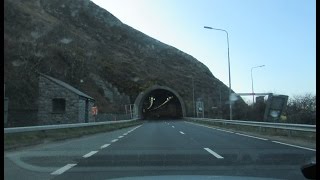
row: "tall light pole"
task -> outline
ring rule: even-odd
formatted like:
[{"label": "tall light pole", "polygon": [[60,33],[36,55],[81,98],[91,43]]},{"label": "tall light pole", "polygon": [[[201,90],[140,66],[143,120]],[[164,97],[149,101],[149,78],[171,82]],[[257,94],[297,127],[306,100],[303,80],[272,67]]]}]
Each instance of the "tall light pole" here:
[{"label": "tall light pole", "polygon": [[252,92],[253,102],[253,106],[254,104],[254,92],[253,83],[253,79],[252,70],[255,68],[263,67],[266,65],[259,65],[261,66],[256,66],[251,68],[251,74],[252,88]]},{"label": "tall light pole", "polygon": [[193,101],[192,99],[193,103],[193,117],[195,117],[195,108],[194,95],[195,91],[194,93],[194,80],[193,76],[186,76],[192,78],[192,82],[193,92]]},{"label": "tall light pole", "polygon": [[228,32],[226,30],[222,29],[215,28],[206,26],[204,26],[204,28],[209,29],[221,31],[225,32],[227,36],[228,53],[228,63],[229,79],[229,100],[230,116],[230,120],[232,120],[232,109],[231,94],[231,79],[230,64],[229,48],[229,43]]},{"label": "tall light pole", "polygon": [[194,114],[193,112],[195,118],[195,108],[194,95],[194,79],[192,75],[192,79],[193,93],[193,110]]}]

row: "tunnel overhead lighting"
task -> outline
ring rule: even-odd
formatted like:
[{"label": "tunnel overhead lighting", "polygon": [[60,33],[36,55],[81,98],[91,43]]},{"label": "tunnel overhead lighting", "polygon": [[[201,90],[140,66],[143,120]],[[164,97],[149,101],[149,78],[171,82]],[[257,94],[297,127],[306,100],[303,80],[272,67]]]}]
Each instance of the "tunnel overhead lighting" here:
[{"label": "tunnel overhead lighting", "polygon": [[155,98],[151,96],[150,98],[149,96],[150,102],[150,104],[148,108],[146,109],[149,109],[153,106]]}]

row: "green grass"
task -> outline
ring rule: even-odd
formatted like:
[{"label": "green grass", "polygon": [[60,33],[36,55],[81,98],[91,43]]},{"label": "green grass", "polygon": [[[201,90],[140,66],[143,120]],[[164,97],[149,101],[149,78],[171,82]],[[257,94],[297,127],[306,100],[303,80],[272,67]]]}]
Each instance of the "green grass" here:
[{"label": "green grass", "polygon": [[109,124],[97,126],[88,127],[74,128],[70,128],[51,130],[45,130],[30,132],[14,133],[4,134],[4,150],[10,150],[33,145],[40,144],[45,142],[49,142],[62,140],[81,137],[87,135],[106,132],[138,125],[144,123],[138,120],[138,121],[127,122],[123,123]]}]

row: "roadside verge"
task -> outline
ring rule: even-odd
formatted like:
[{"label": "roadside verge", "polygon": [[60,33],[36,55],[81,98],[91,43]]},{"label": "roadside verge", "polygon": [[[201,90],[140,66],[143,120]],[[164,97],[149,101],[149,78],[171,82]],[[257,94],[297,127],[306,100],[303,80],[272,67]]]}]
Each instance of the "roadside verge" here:
[{"label": "roadside verge", "polygon": [[217,128],[225,130],[232,131],[236,133],[241,133],[246,134],[277,141],[281,141],[281,142],[293,144],[293,145],[304,146],[304,147],[316,149],[316,132],[309,132],[293,131],[291,130],[288,134],[288,130],[272,128],[266,128],[254,126],[241,125],[229,124],[227,123],[210,121],[198,119],[193,119],[185,118],[185,121],[188,122],[203,125],[210,127]]},{"label": "roadside verge", "polygon": [[140,120],[131,120],[133,121],[128,121],[112,123],[97,125],[88,126],[82,127],[77,127],[63,128],[55,129],[39,130],[23,132],[8,133],[4,133],[4,150],[12,150],[23,147],[30,146],[50,142],[74,138],[82,137],[82,136],[111,131],[124,128],[138,125],[144,122]]}]

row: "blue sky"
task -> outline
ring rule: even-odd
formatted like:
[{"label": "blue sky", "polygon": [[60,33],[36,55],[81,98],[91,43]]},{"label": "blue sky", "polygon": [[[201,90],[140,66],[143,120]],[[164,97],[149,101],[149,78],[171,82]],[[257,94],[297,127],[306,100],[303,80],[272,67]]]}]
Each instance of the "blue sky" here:
[{"label": "blue sky", "polygon": [[[203,29],[204,25],[227,30],[229,34],[229,39],[232,89],[237,93],[251,93],[251,68],[260,65],[265,65],[265,67],[253,69],[254,93],[270,93],[283,94],[291,96],[309,93],[316,94],[316,0],[91,0],[96,4],[110,12],[124,23],[164,43],[177,48],[194,57],[206,65],[215,77],[229,86],[227,46],[226,34],[221,31]],[[252,97],[242,97],[247,101],[252,101]]]}]

